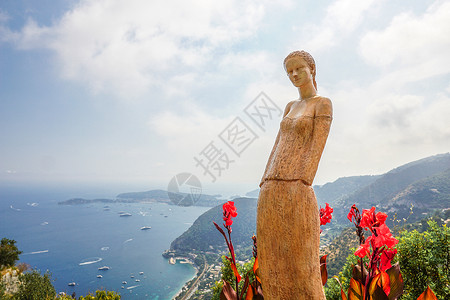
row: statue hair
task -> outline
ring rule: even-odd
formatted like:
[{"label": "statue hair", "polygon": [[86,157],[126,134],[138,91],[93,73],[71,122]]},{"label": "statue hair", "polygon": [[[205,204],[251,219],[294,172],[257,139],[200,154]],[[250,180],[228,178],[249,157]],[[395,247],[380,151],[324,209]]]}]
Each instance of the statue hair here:
[{"label": "statue hair", "polygon": [[316,66],[315,62],[313,58],[308,52],[302,50],[300,51],[294,51],[292,52],[285,58],[283,63],[285,71],[286,71],[286,63],[288,59],[295,57],[299,57],[305,60],[309,67],[313,78],[313,84],[317,91],[317,84],[315,80],[316,72]]}]

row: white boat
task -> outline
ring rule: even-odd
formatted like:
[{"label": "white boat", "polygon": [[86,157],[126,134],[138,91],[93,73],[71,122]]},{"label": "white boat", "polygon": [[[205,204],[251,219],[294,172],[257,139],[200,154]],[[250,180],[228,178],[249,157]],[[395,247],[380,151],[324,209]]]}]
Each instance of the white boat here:
[{"label": "white boat", "polygon": [[97,278],[102,278],[104,276],[100,275],[97,275]]},{"label": "white boat", "polygon": [[127,284],[127,281],[123,281],[122,284]]},{"label": "white boat", "polygon": [[144,226],[139,229],[141,230],[148,230],[152,228],[149,226]]},{"label": "white boat", "polygon": [[103,267],[98,268],[98,270],[108,270],[111,268],[107,266],[103,266]]},{"label": "white boat", "polygon": [[143,272],[139,272],[139,275],[143,275],[145,273]]},{"label": "white boat", "polygon": [[119,216],[121,217],[125,217],[132,216],[132,214],[128,213],[120,213]]},{"label": "white boat", "polygon": [[75,282],[72,282],[68,283],[68,286],[74,286],[77,284]]},{"label": "white boat", "polygon": [[136,279],[135,282],[140,282],[140,280],[138,279]]}]

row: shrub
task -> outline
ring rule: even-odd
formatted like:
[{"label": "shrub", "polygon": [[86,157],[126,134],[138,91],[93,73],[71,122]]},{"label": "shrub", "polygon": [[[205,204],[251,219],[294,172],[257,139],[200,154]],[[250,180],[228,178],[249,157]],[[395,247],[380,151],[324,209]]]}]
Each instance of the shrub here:
[{"label": "shrub", "polygon": [[43,300],[54,299],[56,296],[56,292],[51,282],[51,276],[48,272],[41,276],[40,271],[34,270],[31,272],[19,275],[19,279],[20,283],[19,290],[13,295],[13,299],[22,300]]},{"label": "shrub", "polygon": [[404,230],[400,235],[399,243],[397,247],[398,251],[398,257],[405,284],[402,300],[417,299],[429,285],[439,299],[450,299],[450,229],[445,225],[439,227],[435,221],[428,221],[429,229],[421,234],[415,230],[409,232]]},{"label": "shrub", "polygon": [[19,255],[23,252],[18,250],[18,249],[15,245],[16,241],[5,238],[2,238],[1,242],[0,243],[0,267],[3,266],[9,267],[14,265],[17,260],[19,260]]}]

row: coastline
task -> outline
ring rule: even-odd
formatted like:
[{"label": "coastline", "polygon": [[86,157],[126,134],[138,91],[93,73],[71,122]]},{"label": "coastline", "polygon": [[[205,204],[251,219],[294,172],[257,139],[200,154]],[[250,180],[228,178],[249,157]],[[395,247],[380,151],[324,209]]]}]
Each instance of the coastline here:
[{"label": "coastline", "polygon": [[[189,258],[183,257],[179,256],[181,257],[173,257],[169,258],[168,263],[171,264],[175,265],[177,263],[184,264],[188,264],[192,266],[195,271],[194,275],[190,278],[184,282],[184,283],[175,294],[171,296],[171,299],[175,299],[177,297],[185,290],[189,289],[189,286],[193,279],[194,281],[198,276],[199,267],[191,260]],[[174,259],[174,263],[171,262],[171,259]]]}]

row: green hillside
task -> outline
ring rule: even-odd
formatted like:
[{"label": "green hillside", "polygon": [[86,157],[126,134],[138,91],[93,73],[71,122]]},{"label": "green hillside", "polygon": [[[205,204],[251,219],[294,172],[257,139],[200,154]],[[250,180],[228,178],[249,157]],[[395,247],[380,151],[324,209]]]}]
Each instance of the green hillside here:
[{"label": "green hillside", "polygon": [[[361,208],[369,208],[372,206],[376,206],[380,208],[390,208],[389,213],[401,213],[401,217],[405,217],[405,214],[409,214],[410,203],[402,202],[392,203],[396,196],[407,192],[406,189],[420,181],[432,178],[450,169],[450,153],[433,156],[409,163],[394,169],[381,176],[372,183],[351,194],[331,203],[335,208],[334,214],[337,221],[342,224],[346,222],[346,217],[349,207],[354,204]],[[422,203],[429,203],[422,206],[427,208],[420,213],[441,208],[445,208],[445,202],[448,206],[449,197],[443,203],[436,206],[431,203],[428,198],[421,198],[426,196],[424,194],[420,197],[416,197],[417,204]],[[434,189],[431,184],[429,189]],[[450,184],[445,182],[442,184]]]},{"label": "green hillside", "polygon": [[325,206],[325,203],[334,203],[341,199],[345,196],[351,193],[355,192],[364,187],[372,183],[382,176],[380,175],[367,175],[365,176],[360,176],[342,177],[333,182],[322,185],[317,185],[313,186],[319,205]]},{"label": "green hillside", "polygon": [[[190,251],[194,249],[202,251],[214,251],[218,249],[225,250],[226,246],[223,237],[214,226],[213,221],[222,226],[223,222],[222,217],[222,204],[212,208],[200,216],[189,229],[171,243],[170,250],[183,251]],[[251,237],[256,233],[256,214],[257,198],[236,198],[234,201],[238,214],[233,223],[232,228],[232,241],[236,248],[243,247],[247,247],[252,245]]]}]

